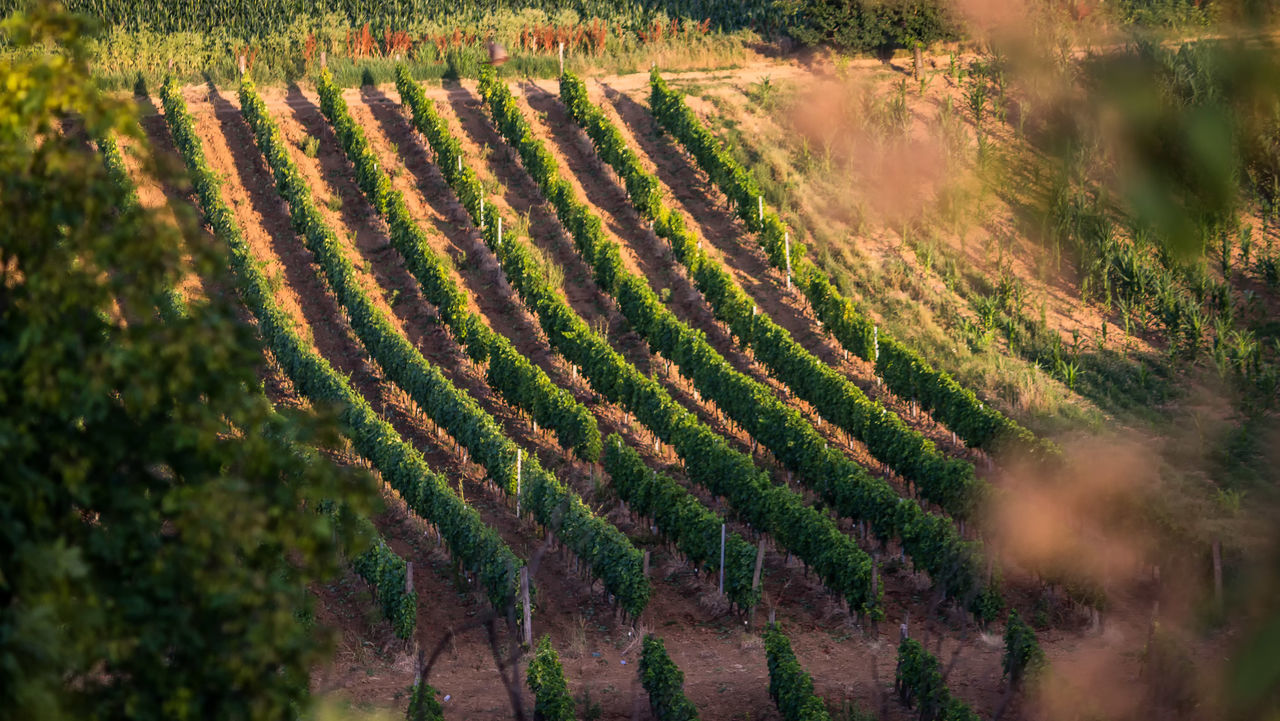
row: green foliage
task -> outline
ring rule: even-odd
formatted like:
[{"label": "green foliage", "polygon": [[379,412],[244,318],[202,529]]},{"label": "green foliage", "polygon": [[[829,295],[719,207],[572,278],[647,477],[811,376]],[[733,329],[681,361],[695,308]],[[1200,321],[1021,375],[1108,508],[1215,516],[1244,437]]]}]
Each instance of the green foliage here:
[{"label": "green foliage", "polygon": [[[729,28],[756,27],[764,29],[777,25],[777,14],[772,11],[771,0],[623,0],[489,0],[483,3],[450,3],[443,0],[401,0],[393,4],[374,0],[328,0],[319,3],[306,0],[266,0],[253,6],[207,0],[173,0],[161,8],[131,0],[66,0],[70,11],[84,13],[107,26],[150,29],[165,33],[200,31],[214,27],[255,39],[286,31],[301,19],[312,21],[333,18],[358,27],[368,22],[378,37],[384,28],[396,30],[414,29],[426,21],[451,26],[483,23],[495,14],[514,16],[531,10],[549,21],[560,20],[567,9],[576,18],[600,18],[624,25],[629,32],[644,31],[656,21],[666,22],[675,18],[710,19],[716,27]],[[22,0],[0,0],[0,15],[6,15],[23,6]]]},{"label": "green foliage", "polygon": [[544,636],[538,641],[527,670],[527,682],[535,697],[534,721],[574,721],[574,702],[568,690],[558,655],[552,646],[549,634]]},{"label": "green foliage", "polygon": [[[1006,448],[1050,460],[1061,456],[1056,446],[1036,437],[1006,416],[980,402],[973,392],[962,387],[946,373],[938,371],[913,350],[879,331],[873,321],[835,287],[828,275],[805,257],[805,247],[799,239],[789,240],[791,275],[810,303],[822,325],[849,351],[875,364],[877,373],[897,396],[918,401],[969,445],[995,451]],[[655,70],[652,74],[650,106],[658,123],[692,154],[699,165],[728,198],[749,229],[758,234],[758,240],[776,269],[787,268],[787,229],[780,217],[770,208],[761,216],[758,204],[763,195],[751,174],[734,159],[684,102],[682,95],[671,90]]]},{"label": "green foliage", "polygon": [[556,432],[560,444],[588,462],[597,461],[600,451],[600,432],[589,411],[566,390],[555,385],[542,370],[517,351],[507,338],[489,329],[481,318],[467,309],[466,296],[448,271],[448,260],[431,250],[425,233],[409,212],[402,193],[392,189],[390,180],[380,166],[361,129],[351,117],[339,91],[326,70],[316,83],[321,95],[321,109],[330,120],[340,141],[357,170],[356,179],[374,208],[387,218],[392,243],[417,279],[427,299],[438,307],[445,322],[476,362],[487,362],[486,379],[504,399],[529,413],[536,422]]},{"label": "green foliage", "polygon": [[823,699],[815,694],[811,677],[799,664],[793,652],[788,638],[775,624],[768,627],[763,634],[770,680],[769,692],[785,721],[831,721]]},{"label": "green foliage", "polygon": [[899,645],[897,666],[895,674],[895,688],[904,704],[918,707],[920,721],[979,721],[981,717],[964,703],[952,696],[944,681],[939,661],[925,649],[921,643],[913,639],[905,638]]},{"label": "green foliage", "polygon": [[[191,305],[186,314],[160,315],[155,304],[191,272],[217,283],[228,282],[215,246],[185,241],[183,232],[130,200],[117,154],[106,149],[107,165],[74,133],[62,133],[60,121],[73,113],[87,136],[105,141],[118,132],[142,143],[143,136],[128,106],[101,98],[90,82],[79,22],[42,5],[4,23],[3,33],[12,49],[41,49],[0,67],[0,217],[0,394],[8,411],[0,415],[0,449],[5,465],[0,504],[0,715],[13,719],[190,718],[290,719],[307,705],[309,669],[323,662],[325,638],[299,622],[311,604],[305,586],[332,577],[341,543],[328,519],[299,509],[328,497],[367,511],[375,498],[368,475],[338,470],[329,462],[300,459],[290,451],[297,442],[334,449],[340,440],[331,424],[298,414],[282,421],[256,389],[259,358],[252,332],[238,321],[234,300],[214,297]],[[179,182],[147,155],[146,167],[168,181]]]},{"label": "green foliage", "polygon": [[960,27],[946,4],[935,0],[782,0],[778,5],[789,35],[808,45],[828,44],[847,52],[870,52],[913,47],[916,42],[927,44],[957,38]]},{"label": "green foliage", "polygon": [[696,721],[698,717],[697,710],[684,694],[683,689],[684,675],[667,654],[663,640],[652,635],[646,635],[643,640],[642,653],[639,672],[642,684],[649,695],[651,708],[654,716],[658,721]]},{"label": "green foliage", "polygon": [[367,518],[360,517],[361,533],[372,540],[369,549],[352,559],[352,566],[356,573],[372,586],[385,618],[391,622],[396,636],[403,639],[411,638],[416,625],[417,607],[416,592],[406,591],[407,566],[405,561],[391,550]]},{"label": "green foliage", "polygon": [[678,261],[688,269],[690,276],[715,313],[774,375],[815,408],[821,415],[866,444],[873,455],[919,487],[923,496],[959,518],[967,518],[975,511],[986,486],[976,478],[972,465],[961,460],[945,458],[930,441],[867,396],[855,384],[798,344],[788,331],[756,308],[751,299],[720,263],[701,249],[701,239],[684,222],[682,217],[662,203],[657,179],[646,171],[612,122],[588,99],[584,83],[570,73],[561,79],[561,97],[570,113],[592,139],[601,158],[622,177],[639,215],[653,221],[655,232],[669,242]]},{"label": "green foliage", "polygon": [[443,711],[441,703],[436,697],[440,693],[429,684],[418,681],[410,688],[410,700],[407,712],[407,721],[443,721]]},{"label": "green foliage", "polygon": [[[602,219],[577,198],[573,186],[561,177],[553,156],[533,134],[505,83],[488,71],[481,76],[480,92],[500,133],[517,152],[527,172],[537,182],[581,254],[593,270],[596,283],[616,299],[622,314],[655,352],[672,359],[705,395],[779,456],[785,464],[802,464],[801,475],[817,484],[845,513],[859,519],[852,505],[875,484],[858,465],[843,462],[843,456],[824,449],[821,457],[815,455],[822,441],[794,410],[782,405],[770,390],[733,369],[706,341],[705,335],[680,322],[659,300],[644,278],[624,269],[619,246],[604,235]],[[851,608],[875,615],[882,613],[870,587],[871,559],[854,545],[848,554],[856,560],[855,575],[844,582],[855,593],[847,598]],[[836,468],[818,468],[824,461]],[[878,485],[894,496],[882,481]]]},{"label": "green foliage", "polygon": [[[900,538],[915,562],[952,597],[978,608],[973,601],[983,595],[978,545],[964,542],[946,518],[925,512],[917,502],[900,498],[886,482],[873,477],[839,450],[831,449],[815,429],[764,385],[739,372],[706,341],[705,335],[683,323],[660,301],[645,279],[622,268],[620,248],[601,233],[599,220],[565,192],[553,203],[583,257],[592,265],[598,285],[617,299],[621,312],[654,350],[673,360],[694,385],[847,518],[867,521],[881,538]],[[655,218],[655,231],[669,242],[715,310],[773,372],[804,397],[867,439],[876,438],[875,449],[904,469],[912,469],[911,478],[933,490],[975,484],[972,466],[943,459],[922,436],[887,421],[887,410],[872,405],[858,389],[798,345],[783,328],[755,312],[754,304],[721,266],[701,251],[696,235],[688,230],[681,215],[668,211],[654,194],[643,194],[634,200],[641,213]],[[656,179],[646,175],[614,127],[586,100],[583,85],[567,77],[562,85],[571,114],[581,118],[606,159],[632,187],[656,187]],[[544,150],[532,138],[517,110],[503,98],[506,85],[482,83],[482,91],[509,142],[513,142],[547,195],[554,198],[558,181],[537,172]],[[977,501],[972,498],[949,506],[965,512]],[[942,477],[928,481],[920,468]],[[849,406],[860,398],[865,402],[860,408]],[[595,218],[589,223],[578,222],[579,217]]]},{"label": "green foliage", "polygon": [[579,368],[596,392],[627,409],[655,435],[673,446],[684,462],[690,480],[727,499],[742,519],[772,537],[814,569],[826,585],[857,609],[865,603],[869,588],[869,559],[825,514],[805,505],[802,496],[782,486],[774,486],[767,474],[756,468],[750,457],[737,451],[671,397],[659,383],[630,364],[574,312],[540,272],[527,243],[514,234],[504,234],[502,243],[497,242],[496,224],[500,215],[493,205],[484,201],[484,190],[473,170],[462,161],[459,143],[404,71],[400,73],[398,87],[414,118],[414,123],[435,150],[438,167],[476,224],[483,228],[483,239],[497,259],[505,277],[537,319],[556,351]]},{"label": "green foliage", "polygon": [[1207,3],[1202,0],[1120,0],[1112,10],[1124,22],[1138,26],[1172,28],[1182,28],[1208,25],[1212,19],[1210,7],[1215,3]]},{"label": "green foliage", "polygon": [[[652,519],[663,535],[673,540],[677,548],[692,562],[714,572],[719,570],[721,527],[725,520],[708,509],[694,496],[668,476],[649,469],[635,450],[623,444],[620,437],[613,433],[606,441],[603,466],[620,498],[635,512]],[[731,602],[744,609],[754,607],[760,598],[760,590],[752,588],[756,550],[738,534],[727,533],[725,544],[725,593]]]},{"label": "green foliage", "polygon": [[1034,681],[1043,673],[1046,663],[1045,655],[1039,644],[1033,629],[1023,621],[1016,610],[1012,610],[1007,621],[1004,638],[1005,650],[1002,660],[1002,667],[1005,678],[1015,687],[1021,687],[1027,679]]},{"label": "green foliage", "polygon": [[[392,551],[366,516],[352,514],[350,507],[340,506],[331,500],[324,500],[322,507],[328,509],[340,537],[346,539],[349,548],[358,550],[352,561],[353,570],[371,585],[386,619],[390,621],[397,636],[409,639],[416,625],[416,594],[406,590],[406,562]],[[122,207],[137,208],[136,188],[124,165],[123,157],[113,136],[108,134],[95,139],[110,178],[122,192]],[[156,306],[165,320],[175,323],[190,317],[189,309],[176,291],[171,290],[157,299]],[[315,450],[308,447],[296,446],[291,451],[308,463],[316,463]],[[354,531],[348,532],[343,526],[344,520],[352,524]],[[309,609],[303,608],[302,613],[309,614]]]},{"label": "green foliage", "polygon": [[[252,253],[221,194],[220,180],[209,166],[192,118],[176,83],[170,80],[162,88],[164,116],[177,149],[186,163],[200,208],[216,236],[231,249],[228,258],[241,299],[256,319],[259,335],[293,385],[314,404],[336,408],[345,433],[357,452],[369,460],[381,473],[384,480],[401,495],[410,509],[438,528],[448,548],[466,570],[477,573],[495,609],[504,610],[514,605],[520,561],[478,514],[453,493],[446,479],[431,471],[421,453],[399,436],[324,358],[320,357],[298,336],[291,319],[276,303],[269,285],[254,261]],[[259,101],[245,113],[261,112],[260,101],[248,83],[244,101]],[[277,131],[276,142],[283,147]]]},{"label": "green foliage", "polygon": [[[279,130],[249,82],[241,85],[241,108],[275,177],[278,190],[288,203],[294,227],[318,261],[321,272],[348,315],[353,330],[389,377],[416,401],[420,408],[458,440],[508,494],[517,491],[517,446],[503,434],[496,420],[422,357],[364,291],[339,240],[315,208],[310,189],[293,162]],[[641,554],[620,531],[593,513],[574,492],[545,470],[530,453],[521,468],[520,498],[541,524],[549,528],[597,574],[630,614],[637,615],[648,600],[648,585],[641,572]],[[323,75],[320,82],[322,105],[332,116],[345,119],[340,135],[349,138],[354,126],[344,107],[334,106],[341,98],[339,91]],[[364,155],[356,170],[362,185],[380,183],[385,190],[390,180]]]}]

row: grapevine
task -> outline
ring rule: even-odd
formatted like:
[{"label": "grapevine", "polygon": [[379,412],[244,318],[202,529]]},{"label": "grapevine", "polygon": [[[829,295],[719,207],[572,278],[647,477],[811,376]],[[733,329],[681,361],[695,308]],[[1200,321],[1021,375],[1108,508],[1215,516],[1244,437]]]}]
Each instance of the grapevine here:
[{"label": "grapevine", "polygon": [[864,394],[861,389],[797,343],[788,331],[758,310],[741,287],[716,260],[701,249],[701,239],[685,223],[683,217],[669,209],[662,201],[657,178],[646,171],[615,125],[588,99],[584,83],[568,72],[560,80],[561,97],[570,114],[591,138],[601,159],[619,174],[639,215],[653,221],[654,233],[666,239],[711,307],[717,319],[727,324],[731,332],[751,348],[757,360],[826,418],[865,443],[872,454],[919,487],[923,496],[957,518],[968,518],[978,505],[986,485],[976,478],[972,464],[943,456],[932,442]]},{"label": "grapevine", "polygon": [[176,83],[171,79],[162,86],[164,116],[176,146],[188,168],[200,208],[216,236],[228,244],[230,252],[228,258],[242,299],[257,321],[258,332],[286,375],[300,392],[314,403],[331,404],[338,408],[340,424],[357,451],[373,464],[413,511],[436,526],[449,549],[466,570],[478,573],[492,605],[502,611],[515,604],[517,581],[522,562],[480,518],[477,513],[452,492],[445,478],[430,470],[420,453],[403,440],[324,359],[306,346],[293,327],[292,321],[275,302],[268,282],[255,263],[251,251],[221,194],[221,182],[208,164],[193,121]]},{"label": "grapevine", "polygon": [[863,468],[839,452],[829,448],[818,433],[796,411],[780,401],[767,387],[735,370],[708,342],[702,332],[688,327],[666,308],[644,278],[624,269],[619,246],[604,236],[601,219],[577,198],[572,186],[560,176],[555,160],[529,127],[506,84],[488,70],[481,72],[480,91],[500,133],[517,152],[527,172],[543,190],[583,258],[592,267],[597,284],[616,299],[622,314],[655,352],[670,358],[700,391],[766,447],[842,515],[866,523],[883,539],[898,538],[917,566],[926,572],[949,595],[985,618],[993,611],[991,598],[999,593],[983,581],[978,542],[965,542],[947,519],[924,511],[915,501],[898,497],[886,481],[869,476]]},{"label": "grapevine", "polygon": [[642,654],[640,664],[640,673],[641,681],[650,698],[650,704],[654,717],[659,721],[696,721],[698,717],[697,710],[683,692],[684,675],[667,654],[663,641],[652,635],[646,635],[643,640]]},{"label": "grapevine", "polygon": [[909,638],[904,638],[899,645],[897,667],[895,673],[895,688],[902,702],[918,708],[920,721],[979,721],[980,717],[969,707],[951,694],[944,681],[940,664],[937,658],[928,652],[920,642]]},{"label": "grapevine", "polygon": [[527,682],[535,697],[535,718],[544,721],[574,721],[574,702],[569,693],[558,655],[552,646],[548,635],[544,635],[537,643],[534,653],[529,663],[526,676]]},{"label": "grapevine", "polygon": [[837,290],[822,270],[805,258],[805,246],[798,240],[787,241],[785,225],[775,211],[760,212],[762,193],[748,172],[731,156],[686,105],[681,95],[671,90],[655,69],[651,74],[651,110],[661,126],[689,152],[718,188],[729,198],[735,210],[758,239],[774,268],[785,269],[789,256],[792,276],[829,332],[850,352],[875,364],[876,372],[896,395],[918,401],[961,438],[974,447],[998,451],[1007,448],[1050,459],[1060,456],[1060,450],[1050,442],[1039,438],[992,407],[982,404],[973,392],[960,386],[951,376],[930,366],[919,354],[877,329],[875,323]]},{"label": "grapevine", "polygon": [[294,227],[318,261],[321,273],[345,310],[356,335],[380,366],[430,417],[459,441],[507,493],[516,494],[539,522],[550,529],[602,579],[607,590],[618,597],[624,609],[633,616],[638,615],[648,600],[649,589],[641,571],[641,554],[620,531],[596,515],[577,496],[530,455],[517,471],[518,447],[503,434],[496,420],[455,386],[397,331],[356,280],[355,269],[331,228],[318,213],[309,189],[289,154],[278,126],[274,123],[250,81],[245,80],[240,91],[241,108],[274,175],[278,191],[287,200]]},{"label": "grapevine", "polygon": [[[672,539],[682,554],[691,561],[713,572],[720,568],[721,531],[724,521],[668,476],[649,469],[635,450],[623,444],[621,438],[615,434],[607,438],[603,465],[621,499],[642,516],[652,518],[663,535]],[[725,538],[725,592],[729,600],[741,608],[751,608],[760,600],[760,590],[753,587],[755,550],[738,533],[729,533]]]},{"label": "grapevine", "polygon": [[785,721],[831,721],[823,699],[815,694],[811,677],[799,664],[793,652],[788,638],[773,624],[763,633],[770,679],[769,692]]},{"label": "grapevine", "polygon": [[484,191],[474,171],[462,159],[461,146],[421,90],[402,67],[397,70],[397,86],[416,124],[436,153],[437,166],[482,231],[485,243],[494,253],[509,283],[539,320],[553,347],[572,363],[578,365],[596,392],[628,409],[659,438],[672,445],[683,460],[691,480],[728,499],[737,514],[754,527],[773,536],[776,542],[813,568],[827,586],[860,612],[879,616],[878,596],[871,591],[871,559],[824,514],[804,505],[802,497],[784,487],[775,485],[747,456],[732,449],[727,442],[672,399],[659,383],[632,366],[572,311],[547,280],[526,243],[508,232],[499,244],[496,227],[500,216],[492,203],[484,203]]}]

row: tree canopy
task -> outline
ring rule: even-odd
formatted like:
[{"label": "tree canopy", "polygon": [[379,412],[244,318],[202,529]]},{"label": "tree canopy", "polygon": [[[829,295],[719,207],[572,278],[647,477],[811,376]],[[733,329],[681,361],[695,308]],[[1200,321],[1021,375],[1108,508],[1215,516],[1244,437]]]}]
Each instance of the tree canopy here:
[{"label": "tree canopy", "polygon": [[[323,499],[365,512],[374,498],[368,476],[340,469],[317,454],[296,452],[298,443],[331,448],[339,441],[331,419],[277,415],[259,389],[262,358],[253,330],[239,319],[234,298],[212,295],[179,318],[161,317],[153,304],[188,274],[198,274],[213,288],[228,287],[215,245],[186,242],[182,232],[130,201],[85,138],[141,134],[131,105],[99,96],[90,78],[81,22],[45,4],[5,22],[3,33],[22,58],[0,68],[0,407],[0,456],[5,460],[0,493],[0,719],[125,718],[290,718],[305,707],[309,668],[322,657],[325,637],[307,626],[305,585],[335,572],[343,539],[329,514],[314,512]],[[74,115],[74,131],[62,127]]]}]

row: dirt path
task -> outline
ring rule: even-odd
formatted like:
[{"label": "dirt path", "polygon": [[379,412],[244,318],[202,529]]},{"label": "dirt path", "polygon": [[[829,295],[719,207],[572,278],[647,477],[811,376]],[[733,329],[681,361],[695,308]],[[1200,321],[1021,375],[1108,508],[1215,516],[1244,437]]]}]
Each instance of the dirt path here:
[{"label": "dirt path", "polygon": [[[162,219],[184,235],[184,240],[188,245],[201,244],[207,247],[217,242],[213,235],[199,222],[186,195],[170,181],[163,181],[147,168],[141,155],[149,150],[162,172],[171,172],[170,178],[183,177],[184,168],[182,159],[173,144],[162,116],[158,115],[150,98],[144,98],[137,100],[142,107],[139,120],[149,148],[143,148],[137,141],[117,136],[117,142],[129,173],[136,187],[139,201],[143,207],[157,212]],[[200,299],[210,292],[218,292],[217,283],[211,285],[196,272],[188,272],[176,288],[186,299]],[[185,260],[190,263],[189,254]]]}]

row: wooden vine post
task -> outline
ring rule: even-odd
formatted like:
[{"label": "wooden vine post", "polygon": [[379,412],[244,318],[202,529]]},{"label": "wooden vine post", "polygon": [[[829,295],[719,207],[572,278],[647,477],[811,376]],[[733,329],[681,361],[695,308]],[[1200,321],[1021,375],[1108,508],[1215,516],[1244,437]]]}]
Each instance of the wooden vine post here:
[{"label": "wooden vine post", "polygon": [[529,587],[529,572],[527,566],[522,566],[520,573],[520,590],[522,606],[523,622],[523,640],[526,647],[531,646],[532,642],[531,613]]}]

